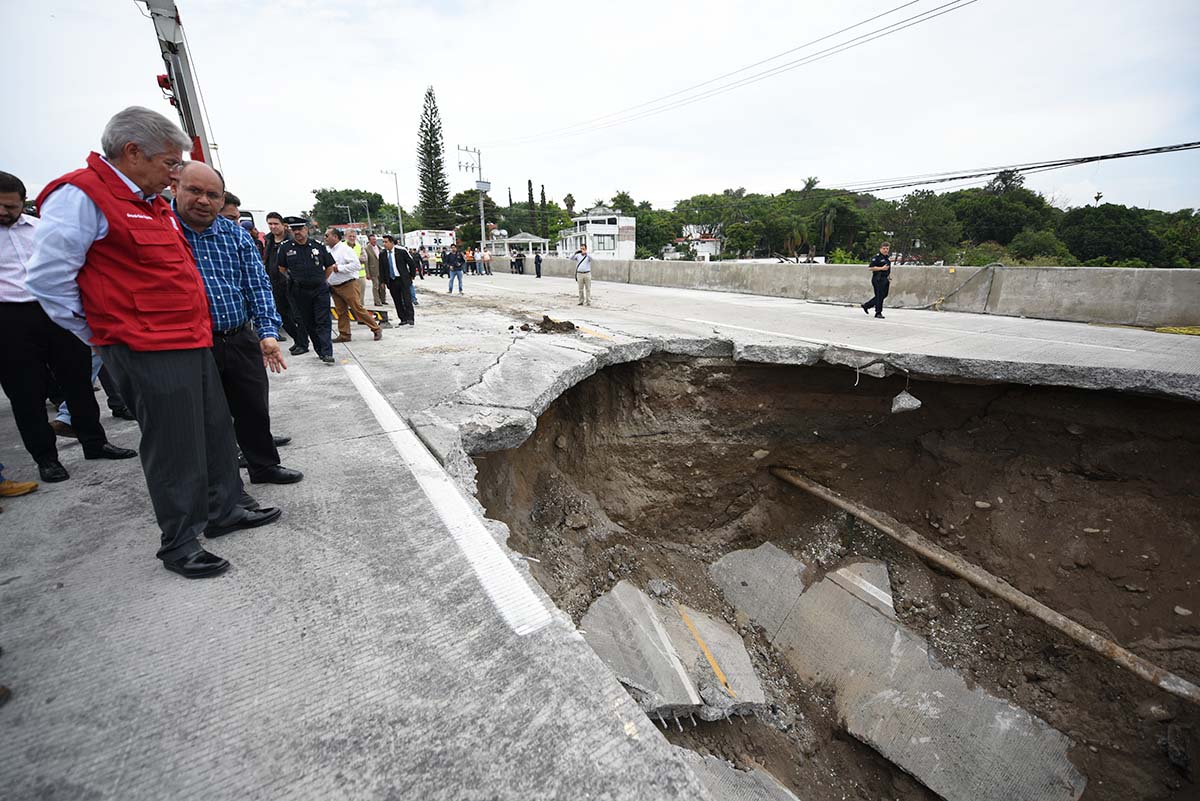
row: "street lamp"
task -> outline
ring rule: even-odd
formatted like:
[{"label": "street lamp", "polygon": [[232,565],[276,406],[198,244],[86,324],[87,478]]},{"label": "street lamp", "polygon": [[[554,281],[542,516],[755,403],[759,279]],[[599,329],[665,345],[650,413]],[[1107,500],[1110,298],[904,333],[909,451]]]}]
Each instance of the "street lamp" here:
[{"label": "street lamp", "polygon": [[396,172],[392,170],[380,169],[381,174],[388,174],[393,175],[396,198],[397,218],[400,242],[403,246],[404,243],[404,229],[403,225],[398,186],[398,177]]},{"label": "street lamp", "polygon": [[351,206],[347,205],[335,204],[336,207],[347,210],[348,224],[353,224],[353,221],[351,211]]},{"label": "street lamp", "polygon": [[366,209],[367,216],[368,220],[368,229],[372,229],[372,222],[371,220],[368,201],[359,199],[354,202],[364,205]]}]

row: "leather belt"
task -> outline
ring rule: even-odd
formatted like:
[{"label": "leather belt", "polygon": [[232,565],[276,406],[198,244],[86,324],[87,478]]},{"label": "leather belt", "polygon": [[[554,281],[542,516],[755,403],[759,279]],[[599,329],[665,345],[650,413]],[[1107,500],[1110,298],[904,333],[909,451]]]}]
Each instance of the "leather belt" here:
[{"label": "leather belt", "polygon": [[246,328],[248,322],[244,322],[235,328],[223,331],[214,330],[213,333],[214,337],[228,338],[241,332]]}]

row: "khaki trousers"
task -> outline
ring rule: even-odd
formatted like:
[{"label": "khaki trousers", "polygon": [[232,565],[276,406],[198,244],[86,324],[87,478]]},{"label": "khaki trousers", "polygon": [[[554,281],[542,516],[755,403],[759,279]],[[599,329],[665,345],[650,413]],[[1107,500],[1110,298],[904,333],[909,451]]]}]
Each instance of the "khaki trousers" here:
[{"label": "khaki trousers", "polygon": [[579,305],[590,305],[591,295],[591,276],[590,272],[578,272],[576,276],[579,289]]},{"label": "khaki trousers", "polygon": [[358,280],[352,280],[331,287],[331,293],[337,315],[337,322],[339,337],[350,338],[351,321],[347,311],[352,312],[355,319],[366,323],[372,332],[381,329],[373,315],[364,308],[360,298],[360,286]]}]

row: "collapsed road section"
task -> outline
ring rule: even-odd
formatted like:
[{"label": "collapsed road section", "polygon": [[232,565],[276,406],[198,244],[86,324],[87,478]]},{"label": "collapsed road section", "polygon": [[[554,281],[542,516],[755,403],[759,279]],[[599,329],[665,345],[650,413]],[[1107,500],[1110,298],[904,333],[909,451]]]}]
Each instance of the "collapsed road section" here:
[{"label": "collapsed road section", "polygon": [[[927,561],[878,530],[771,475],[782,464],[904,524],[1054,610],[1191,683],[1200,675],[1200,634],[1194,612],[1200,548],[1200,480],[1191,468],[1200,456],[1200,420],[1195,403],[1107,391],[909,380],[838,367],[755,364],[719,356],[658,355],[605,368],[550,401],[532,433],[516,448],[474,454],[479,498],[490,516],[509,524],[509,546],[529,557],[535,578],[582,631],[672,742],[749,771],[761,770],[805,801],[847,798],[1185,799],[1196,794],[1198,707],[1149,683],[1010,604]],[[734,631],[764,698],[728,716],[713,715],[702,693],[721,686],[716,669],[739,650],[723,635],[712,665],[683,624],[678,642],[667,631],[681,612]],[[675,675],[669,703],[645,678]]]}]

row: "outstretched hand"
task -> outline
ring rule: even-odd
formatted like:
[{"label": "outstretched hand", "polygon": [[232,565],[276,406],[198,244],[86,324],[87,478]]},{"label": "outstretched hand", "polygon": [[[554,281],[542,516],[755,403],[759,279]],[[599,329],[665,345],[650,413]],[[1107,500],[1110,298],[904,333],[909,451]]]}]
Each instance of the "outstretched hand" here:
[{"label": "outstretched hand", "polygon": [[287,368],[279,343],[274,337],[268,337],[260,340],[260,347],[262,351],[264,367],[275,373],[279,373]]}]

